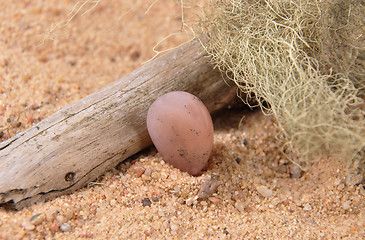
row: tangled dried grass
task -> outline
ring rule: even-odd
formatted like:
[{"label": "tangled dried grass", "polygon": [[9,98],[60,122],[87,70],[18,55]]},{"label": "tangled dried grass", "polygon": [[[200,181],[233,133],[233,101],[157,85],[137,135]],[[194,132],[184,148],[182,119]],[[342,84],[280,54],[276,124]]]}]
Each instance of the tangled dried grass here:
[{"label": "tangled dried grass", "polygon": [[[365,105],[364,101],[365,91],[364,67],[365,55],[365,12],[364,1],[340,0],[221,0],[214,2],[206,21],[202,22],[203,35],[209,40],[203,45],[213,58],[213,62],[233,80],[244,94],[246,103],[251,104],[248,100],[254,98],[264,112],[275,115],[288,140],[288,143],[306,157],[323,152],[329,155],[340,155],[346,159],[359,159],[365,148]],[[363,157],[355,163],[364,163]]]}]

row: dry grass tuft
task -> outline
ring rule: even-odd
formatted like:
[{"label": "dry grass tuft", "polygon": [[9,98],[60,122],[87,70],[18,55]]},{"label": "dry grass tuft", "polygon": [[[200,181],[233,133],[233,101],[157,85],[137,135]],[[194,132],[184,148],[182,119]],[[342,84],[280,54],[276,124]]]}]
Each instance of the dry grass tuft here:
[{"label": "dry grass tuft", "polygon": [[307,158],[313,154],[324,153],[332,156],[339,155],[357,164],[365,162],[363,157],[359,157],[365,146],[365,119],[364,86],[365,32],[364,28],[365,14],[364,1],[330,0],[317,1],[309,0],[220,0],[213,3],[207,14],[207,19],[201,22],[202,31],[207,40],[204,44],[206,49],[211,55],[215,64],[233,80],[244,94],[246,103],[251,104],[248,100],[254,98],[263,111],[268,114],[274,114],[288,140],[288,144]]}]

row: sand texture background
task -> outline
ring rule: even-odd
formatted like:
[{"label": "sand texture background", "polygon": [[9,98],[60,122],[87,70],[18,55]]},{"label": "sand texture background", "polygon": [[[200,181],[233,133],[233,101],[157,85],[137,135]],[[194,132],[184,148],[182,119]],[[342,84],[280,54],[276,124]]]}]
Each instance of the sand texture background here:
[{"label": "sand texture background", "polygon": [[[0,239],[251,239],[255,238],[284,239],[361,239],[365,237],[365,191],[363,183],[348,173],[341,160],[324,158],[319,156],[311,161],[308,171],[304,172],[286,158],[283,138],[273,118],[240,106],[220,112],[214,116],[215,136],[214,150],[207,171],[198,177],[192,177],[164,163],[153,147],[131,158],[79,191],[16,212],[0,209]],[[4,141],[50,115],[56,111],[129,73],[154,56],[153,47],[169,34],[181,31],[182,23],[180,1],[159,0],[153,1],[112,0],[99,2],[93,9],[93,2],[86,4],[71,20],[70,12],[82,3],[70,0],[51,1],[0,1],[0,141]],[[190,37],[180,34],[161,43],[158,50],[176,47]],[[202,194],[201,189],[206,190],[208,186],[216,187],[215,192]],[[196,15],[186,16],[186,22],[192,21]]]}]

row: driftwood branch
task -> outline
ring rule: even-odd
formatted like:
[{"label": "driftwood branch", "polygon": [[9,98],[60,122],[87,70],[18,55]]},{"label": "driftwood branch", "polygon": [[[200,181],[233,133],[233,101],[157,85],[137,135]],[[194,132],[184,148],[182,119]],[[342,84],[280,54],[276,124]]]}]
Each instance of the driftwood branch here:
[{"label": "driftwood branch", "polygon": [[38,124],[8,140],[0,143],[0,205],[18,209],[37,201],[43,201],[64,194],[69,193],[84,186],[125,159],[150,145],[151,141],[147,132],[145,120],[147,111],[151,103],[158,97],[167,92],[175,90],[183,90],[196,95],[205,103],[210,111],[216,110],[228,104],[235,97],[235,90],[227,85],[222,79],[221,74],[213,68],[198,42],[192,42],[166,54],[144,65],[135,71],[94,93],[55,113]]}]

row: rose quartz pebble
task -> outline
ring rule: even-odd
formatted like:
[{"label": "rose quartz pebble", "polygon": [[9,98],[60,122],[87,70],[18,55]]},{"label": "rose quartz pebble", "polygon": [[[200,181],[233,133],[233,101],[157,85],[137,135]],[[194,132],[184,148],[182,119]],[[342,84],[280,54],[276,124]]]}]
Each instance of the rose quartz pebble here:
[{"label": "rose quartz pebble", "polygon": [[147,114],[147,129],[154,144],[164,161],[183,171],[187,172],[192,175],[196,175],[200,173],[203,168],[207,165],[213,146],[213,125],[211,117],[205,105],[195,96],[189,93],[181,91],[174,91],[163,95],[156,100],[150,107]]}]

